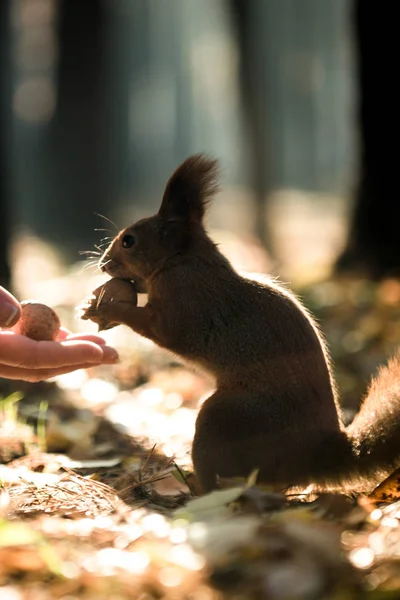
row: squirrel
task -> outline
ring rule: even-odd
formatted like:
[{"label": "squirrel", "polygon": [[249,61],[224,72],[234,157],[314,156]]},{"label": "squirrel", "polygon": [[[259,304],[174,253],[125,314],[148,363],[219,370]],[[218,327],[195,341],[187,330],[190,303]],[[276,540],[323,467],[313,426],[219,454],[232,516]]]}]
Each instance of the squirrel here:
[{"label": "squirrel", "polygon": [[[204,401],[198,413],[192,451],[194,470],[202,491],[208,492],[218,487],[220,478],[247,477],[258,469],[258,481],[282,489],[317,484],[326,486],[361,481],[366,485],[380,481],[400,464],[400,357],[393,357],[372,382],[367,396],[350,426],[344,427],[326,342],[315,321],[297,297],[285,287],[271,280],[259,282],[238,273],[207,234],[204,223],[207,205],[218,190],[218,162],[201,153],[187,158],[168,179],[158,214],[141,220],[118,233],[99,261],[99,266],[121,290],[110,303],[94,298],[88,301],[83,317],[98,323],[104,328],[122,324],[212,375],[215,381],[215,392]],[[148,294],[147,305],[138,307],[129,295],[124,301],[124,287],[133,283]]]}]

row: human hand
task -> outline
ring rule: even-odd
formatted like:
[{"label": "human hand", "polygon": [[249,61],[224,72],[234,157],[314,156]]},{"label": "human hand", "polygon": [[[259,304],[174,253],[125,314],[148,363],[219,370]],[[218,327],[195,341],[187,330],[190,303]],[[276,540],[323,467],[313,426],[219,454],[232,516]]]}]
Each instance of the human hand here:
[{"label": "human hand", "polygon": [[0,287],[0,377],[35,382],[73,371],[102,364],[112,364],[118,361],[118,355],[115,349],[107,346],[101,337],[88,334],[71,334],[65,329],[61,328],[55,341],[36,341],[8,329],[2,331],[1,326],[9,327],[16,324],[20,315],[20,306],[17,300],[3,288]]}]

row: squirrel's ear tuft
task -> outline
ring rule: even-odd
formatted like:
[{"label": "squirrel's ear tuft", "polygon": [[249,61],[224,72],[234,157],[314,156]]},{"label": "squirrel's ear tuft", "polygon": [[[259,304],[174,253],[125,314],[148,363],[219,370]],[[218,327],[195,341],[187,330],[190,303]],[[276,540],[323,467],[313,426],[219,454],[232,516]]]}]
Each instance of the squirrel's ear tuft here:
[{"label": "squirrel's ear tuft", "polygon": [[218,162],[202,154],[198,154],[190,157],[183,162],[176,170],[170,178],[167,184],[159,212],[160,216],[167,220],[176,219],[194,223],[202,221],[207,204],[212,197],[218,190]]}]

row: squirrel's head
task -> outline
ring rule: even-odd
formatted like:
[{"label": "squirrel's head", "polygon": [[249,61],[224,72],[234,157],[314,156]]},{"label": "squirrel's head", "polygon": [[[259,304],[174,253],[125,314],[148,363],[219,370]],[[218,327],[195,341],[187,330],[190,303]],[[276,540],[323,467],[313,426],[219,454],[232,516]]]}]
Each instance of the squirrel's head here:
[{"label": "squirrel's head", "polygon": [[160,208],[157,215],[141,220],[120,232],[113,241],[100,260],[99,267],[111,276],[136,280],[145,284],[171,257],[187,252],[197,238],[205,236],[203,220],[207,204],[218,189],[218,165],[217,161],[200,154],[189,157],[175,171],[167,183]]}]

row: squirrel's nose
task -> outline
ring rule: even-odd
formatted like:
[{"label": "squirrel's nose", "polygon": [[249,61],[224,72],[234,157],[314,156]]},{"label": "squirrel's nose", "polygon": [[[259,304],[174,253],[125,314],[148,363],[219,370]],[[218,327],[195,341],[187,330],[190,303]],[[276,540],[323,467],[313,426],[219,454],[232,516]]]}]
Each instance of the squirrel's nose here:
[{"label": "squirrel's nose", "polygon": [[111,256],[106,254],[101,257],[101,258],[98,265],[100,270],[109,274],[112,274],[113,270],[119,265],[110,257]]},{"label": "squirrel's nose", "polygon": [[109,258],[108,260],[102,260],[99,265],[100,270],[103,272],[108,272],[109,267],[110,269],[111,263],[112,262]]},{"label": "squirrel's nose", "polygon": [[106,272],[107,270],[107,265],[109,265],[112,261],[111,262],[111,257],[109,253],[109,248],[107,248],[104,252],[100,258],[98,262],[98,267],[102,272]]},{"label": "squirrel's nose", "polygon": [[109,265],[111,261],[111,259],[110,259],[104,254],[100,259],[98,265],[99,269],[103,272],[106,272],[107,270],[107,265]]}]

